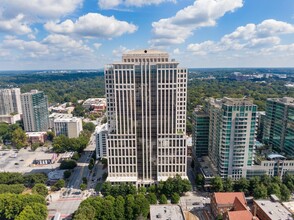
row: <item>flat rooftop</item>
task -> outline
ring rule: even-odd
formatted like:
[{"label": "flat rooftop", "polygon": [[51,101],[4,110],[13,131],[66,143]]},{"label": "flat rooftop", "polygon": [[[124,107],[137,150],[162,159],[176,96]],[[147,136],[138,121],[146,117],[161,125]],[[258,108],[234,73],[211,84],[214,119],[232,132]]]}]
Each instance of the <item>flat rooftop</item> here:
[{"label": "flat rooftop", "polygon": [[71,117],[73,118],[58,118],[54,119],[54,123],[59,122],[77,122],[81,120],[82,119],[75,117]]},{"label": "flat rooftop", "polygon": [[213,178],[218,175],[217,170],[213,165],[209,157],[207,156],[202,156],[204,157],[198,158],[197,159],[201,167],[202,174],[203,174],[205,178]]},{"label": "flat rooftop", "polygon": [[280,220],[293,220],[291,212],[288,211],[281,203],[277,202],[273,202],[269,200],[254,200],[254,201],[271,219]]},{"label": "flat rooftop", "polygon": [[168,205],[164,204],[166,205],[150,205],[150,220],[185,220],[183,214],[182,210],[181,210],[180,206],[176,205]]},{"label": "flat rooftop", "polygon": [[283,202],[284,207],[286,207],[293,215],[294,213],[294,201],[289,201],[291,202]]},{"label": "flat rooftop", "polygon": [[292,106],[294,106],[294,98],[292,97],[285,97],[281,98],[269,98],[266,100],[273,101],[287,105]]}]

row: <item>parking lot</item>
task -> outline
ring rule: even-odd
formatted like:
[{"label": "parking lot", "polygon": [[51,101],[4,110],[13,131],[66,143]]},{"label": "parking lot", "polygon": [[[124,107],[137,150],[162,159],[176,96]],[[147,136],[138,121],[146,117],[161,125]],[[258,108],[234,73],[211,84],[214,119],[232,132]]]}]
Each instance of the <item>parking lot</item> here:
[{"label": "parking lot", "polygon": [[[47,172],[53,169],[54,169],[60,165],[59,163],[47,164],[37,165],[33,164],[34,159],[46,158],[50,159],[53,155],[52,153],[46,153],[47,148],[43,148],[41,147],[36,150],[37,151],[31,151],[28,147],[27,149],[13,150],[1,150],[0,153],[0,172],[17,172],[26,173],[31,172],[34,170],[38,170],[38,172],[43,172],[41,171]],[[58,160],[60,158],[57,158],[57,162]]]}]

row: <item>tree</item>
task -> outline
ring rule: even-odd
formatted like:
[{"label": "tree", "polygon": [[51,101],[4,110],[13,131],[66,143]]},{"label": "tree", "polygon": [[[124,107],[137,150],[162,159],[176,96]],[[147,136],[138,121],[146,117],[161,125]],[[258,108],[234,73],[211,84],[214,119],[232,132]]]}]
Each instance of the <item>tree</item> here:
[{"label": "tree", "polygon": [[103,168],[106,168],[107,166],[107,159],[106,158],[102,158],[101,161],[102,165],[103,163]]},{"label": "tree", "polygon": [[80,189],[83,191],[87,189],[87,185],[84,183],[83,182],[80,186]]},{"label": "tree", "polygon": [[71,171],[70,170],[66,170],[64,173],[64,179],[68,179],[71,175]]},{"label": "tree", "polygon": [[195,180],[196,184],[198,187],[202,187],[204,184],[204,179],[203,175],[199,174],[197,174]]},{"label": "tree", "polygon": [[101,120],[101,124],[103,124],[107,123],[107,117],[105,115]]},{"label": "tree", "polygon": [[86,177],[83,177],[82,180],[83,183],[86,184],[87,184],[88,181]]},{"label": "tree", "polygon": [[127,195],[125,201],[125,219],[135,219],[134,214],[134,210],[133,210],[135,206],[135,200],[133,195]]},{"label": "tree", "polygon": [[272,184],[271,182],[267,188],[268,194],[268,195],[272,195],[273,194],[280,198],[281,197],[281,193],[279,184],[277,183],[272,182]]},{"label": "tree", "polygon": [[78,161],[80,157],[79,153],[78,152],[74,152],[74,153],[71,159],[74,159],[72,160]]},{"label": "tree", "polygon": [[114,213],[117,220],[121,220],[125,219],[125,200],[122,196],[118,196],[115,200],[114,207]]},{"label": "tree", "polygon": [[138,193],[146,194],[147,190],[146,187],[139,187],[138,189]]},{"label": "tree", "polygon": [[161,196],[160,194],[159,200],[159,204],[167,204],[167,199],[165,195],[163,193]]},{"label": "tree", "polygon": [[83,130],[87,130],[91,133],[93,133],[95,130],[95,125],[91,122],[86,122],[88,123],[83,123]]},{"label": "tree", "polygon": [[65,185],[65,181],[62,179],[58,180],[51,188],[52,191],[57,191],[64,187]]},{"label": "tree", "polygon": [[157,198],[155,193],[150,193],[146,195],[146,197],[148,200],[150,204],[157,204]]},{"label": "tree", "polygon": [[110,182],[104,182],[102,186],[101,192],[103,196],[107,196],[111,194],[111,192],[112,186]]},{"label": "tree", "polygon": [[156,189],[157,190],[155,185],[152,185],[148,187],[147,190],[148,193],[156,193]]},{"label": "tree", "polygon": [[269,186],[272,180],[272,178],[268,175],[264,174],[261,178],[261,182],[266,186]]},{"label": "tree", "polygon": [[81,204],[76,212],[75,211],[74,218],[72,219],[77,220],[91,220],[95,219],[96,211],[94,207],[88,204],[85,205]]},{"label": "tree", "polygon": [[253,176],[255,177],[251,177],[249,180],[249,191],[251,196],[253,194],[253,190],[259,185],[260,185],[260,182],[261,180],[259,176]]},{"label": "tree", "polygon": [[273,176],[271,180],[271,183],[275,183],[279,185],[279,187],[282,183],[282,182],[279,176]]},{"label": "tree", "polygon": [[290,191],[290,192],[294,192],[294,175],[287,172],[287,173],[284,174],[283,178],[283,182],[287,187]]},{"label": "tree", "polygon": [[71,113],[75,116],[80,117],[84,117],[85,115],[85,109],[81,104],[77,104],[75,107],[74,111]]},{"label": "tree", "polygon": [[237,192],[245,192],[243,193],[248,194],[249,185],[249,181],[245,178],[241,177],[243,178],[241,178],[235,182],[234,187],[234,191]]},{"label": "tree", "polygon": [[211,180],[212,191],[213,190],[215,192],[222,192],[223,190],[223,182],[221,178],[222,177],[217,176]]},{"label": "tree", "polygon": [[32,192],[43,196],[46,197],[48,194],[48,190],[46,186],[44,184],[38,183],[39,184],[34,184],[36,185],[32,188]]},{"label": "tree", "polygon": [[52,131],[48,131],[47,134],[47,138],[49,141],[53,141],[54,137],[55,137],[55,133]]},{"label": "tree", "polygon": [[24,185],[22,184],[0,184],[0,194],[7,193],[11,193],[18,194],[22,193],[25,189]]},{"label": "tree", "polygon": [[173,193],[171,197],[171,203],[173,204],[177,204],[179,202],[180,198],[179,194],[177,193]]},{"label": "tree", "polygon": [[[0,194],[0,219],[13,219],[24,220],[28,219],[37,220],[46,219],[47,215],[47,209],[45,205],[45,200],[43,196],[32,194],[34,195],[27,194],[21,195],[23,194]],[[34,217],[37,216],[37,218]]]},{"label": "tree", "polygon": [[46,174],[44,173],[34,173],[32,174],[27,174],[23,176],[24,180],[24,182],[25,186],[29,187],[33,187],[35,184],[40,183],[45,184],[47,182],[48,178]]},{"label": "tree", "polygon": [[88,169],[91,170],[93,169],[95,164],[95,160],[92,158],[91,157],[88,167]]},{"label": "tree", "polygon": [[267,190],[266,186],[265,186],[262,184],[258,185],[253,191],[253,195],[255,199],[263,199],[267,198]]},{"label": "tree", "polygon": [[282,184],[280,188],[281,197],[280,197],[282,201],[289,201],[291,194],[290,190],[289,190],[285,184]]},{"label": "tree", "polygon": [[150,205],[148,201],[145,196],[145,195],[138,193],[135,197],[135,206],[134,211],[135,209],[134,215],[136,218],[140,216],[142,216],[146,218],[148,214],[150,209]]},{"label": "tree", "polygon": [[102,219],[107,219],[111,220],[112,219],[117,219],[115,218],[114,205],[115,199],[111,196],[106,196],[102,204],[102,208],[101,213]]},{"label": "tree", "polygon": [[15,219],[16,220],[24,220],[28,219],[33,220],[39,220],[40,218],[40,216],[36,215],[33,210],[31,206],[26,206]]},{"label": "tree", "polygon": [[225,192],[233,192],[233,190],[234,184],[232,179],[230,178],[226,178],[223,183],[223,187]]},{"label": "tree", "polygon": [[21,149],[20,148],[28,146],[27,138],[26,134],[21,128],[17,128],[17,129],[13,131],[12,136],[12,142],[15,148],[16,147],[17,149]]},{"label": "tree", "polygon": [[73,160],[63,160],[60,165],[60,169],[73,169],[77,166],[77,162]]},{"label": "tree", "polygon": [[34,151],[41,145],[38,143],[34,143],[32,144],[31,145],[31,150]]}]

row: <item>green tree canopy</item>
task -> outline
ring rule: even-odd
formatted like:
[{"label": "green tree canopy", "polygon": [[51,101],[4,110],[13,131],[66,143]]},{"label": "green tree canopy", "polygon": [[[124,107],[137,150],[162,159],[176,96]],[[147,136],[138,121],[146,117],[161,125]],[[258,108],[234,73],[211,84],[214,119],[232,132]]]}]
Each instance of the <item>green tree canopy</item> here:
[{"label": "green tree canopy", "polygon": [[165,195],[163,193],[161,196],[160,194],[159,200],[159,204],[167,204],[167,199]]},{"label": "green tree canopy", "polygon": [[12,138],[11,140],[13,145],[18,149],[28,146],[27,137],[25,131],[20,128],[18,128],[14,130],[12,134]]},{"label": "green tree canopy", "polygon": [[47,185],[45,185],[41,183],[37,183],[37,185],[36,183],[32,189],[32,192],[43,196],[46,197],[48,194],[48,190],[46,186]]},{"label": "green tree canopy", "polygon": [[213,190],[215,192],[222,192],[224,188],[223,186],[223,182],[221,178],[222,177],[217,176],[211,180],[212,191]]},{"label": "green tree canopy", "polygon": [[261,184],[257,186],[253,191],[253,195],[255,199],[263,199],[267,198],[267,189],[265,185]]}]

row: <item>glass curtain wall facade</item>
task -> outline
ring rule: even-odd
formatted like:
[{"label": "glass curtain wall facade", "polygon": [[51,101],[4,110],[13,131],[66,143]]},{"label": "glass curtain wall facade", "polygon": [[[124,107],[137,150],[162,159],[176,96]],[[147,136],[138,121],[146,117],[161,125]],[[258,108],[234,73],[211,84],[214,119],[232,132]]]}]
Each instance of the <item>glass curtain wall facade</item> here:
[{"label": "glass curtain wall facade", "polygon": [[210,123],[209,128],[210,132],[209,137],[209,156],[213,163],[218,169],[219,175],[224,178],[229,177],[236,179],[246,176],[247,167],[252,166],[254,157],[254,146],[256,123],[256,116],[257,106],[250,100],[245,98],[241,99],[225,98],[223,99],[210,99],[208,103],[208,109],[210,117]]},{"label": "glass curtain wall facade", "polygon": [[193,121],[192,138],[193,154],[196,158],[209,155],[208,154],[208,150],[209,132],[209,116],[204,111],[200,110],[198,111],[194,111],[193,116]]},{"label": "glass curtain wall facade", "polygon": [[36,132],[43,131],[47,131],[49,127],[49,118],[48,105],[48,101],[47,97],[43,92],[35,90],[33,90],[30,92],[21,94],[21,101],[23,113],[23,119],[25,131]]},{"label": "glass curtain wall facade", "polygon": [[263,142],[271,147],[276,151],[285,153],[287,156],[294,157],[294,144],[293,146],[294,138],[294,98],[288,97],[283,97],[285,98],[267,99],[266,106],[266,113],[264,129]]}]

